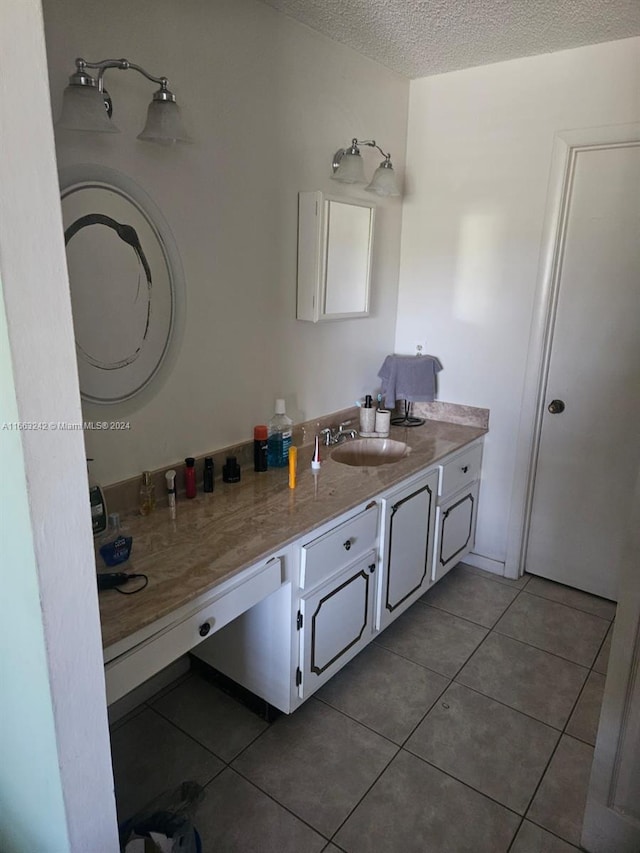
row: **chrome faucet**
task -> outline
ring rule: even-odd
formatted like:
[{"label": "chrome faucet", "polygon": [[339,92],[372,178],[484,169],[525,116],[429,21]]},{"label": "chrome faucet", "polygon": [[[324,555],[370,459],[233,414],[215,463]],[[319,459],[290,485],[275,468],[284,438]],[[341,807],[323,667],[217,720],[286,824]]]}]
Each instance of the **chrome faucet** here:
[{"label": "chrome faucet", "polygon": [[353,439],[357,438],[358,433],[354,428],[347,429],[352,422],[353,421],[347,421],[338,425],[338,428],[326,428],[321,430],[320,434],[322,437],[324,446],[331,446],[342,442],[349,438]]}]

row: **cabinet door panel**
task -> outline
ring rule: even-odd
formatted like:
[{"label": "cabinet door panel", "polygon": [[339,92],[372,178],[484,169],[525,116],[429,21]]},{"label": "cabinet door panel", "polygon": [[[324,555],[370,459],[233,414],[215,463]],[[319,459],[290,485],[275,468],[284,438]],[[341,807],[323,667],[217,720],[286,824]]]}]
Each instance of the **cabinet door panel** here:
[{"label": "cabinet door panel", "polygon": [[384,628],[422,594],[426,591],[431,581],[430,575],[431,571],[436,497],[439,471],[435,470],[412,490],[392,497],[387,508],[387,519],[381,606],[380,611],[380,629]]},{"label": "cabinet door panel", "polygon": [[373,629],[374,572],[376,564],[375,552],[371,551],[312,594],[301,599],[301,613],[303,622],[301,658],[303,662],[302,681],[300,685],[300,696],[305,698],[317,689],[370,641]]},{"label": "cabinet door panel", "polygon": [[477,512],[479,483],[475,482],[469,487],[462,490],[442,504],[438,511],[438,534],[433,573],[434,581],[438,580],[459,562],[471,549],[474,543]]}]

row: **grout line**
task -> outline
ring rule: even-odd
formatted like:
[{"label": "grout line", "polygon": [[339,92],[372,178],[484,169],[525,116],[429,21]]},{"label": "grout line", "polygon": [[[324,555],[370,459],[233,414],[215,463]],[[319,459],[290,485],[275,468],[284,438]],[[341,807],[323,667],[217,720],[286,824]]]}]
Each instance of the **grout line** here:
[{"label": "grout line", "polygon": [[491,626],[474,620],[469,617],[466,617],[447,609],[442,605],[430,603],[419,598],[416,603],[420,603],[425,607],[429,607],[440,611],[446,613],[471,624],[489,631],[491,631],[502,617],[506,611],[511,605],[517,596],[517,594],[512,601],[507,604],[502,612],[497,616]]},{"label": "grout line", "polygon": [[164,716],[161,712],[150,706],[149,705],[149,710],[154,714],[195,743],[201,748],[205,750],[219,761],[226,766],[227,762],[219,756],[208,747],[202,743],[191,733],[183,729],[173,721]]},{"label": "grout line", "polygon": [[335,706],[325,699],[324,699],[315,695],[309,698],[314,699],[329,708],[361,726],[389,743],[397,748],[401,748],[401,743],[399,743],[388,736],[373,728],[368,724],[362,720],[355,717],[343,710]]},{"label": "grout line", "polygon": [[550,598],[524,589],[523,592],[532,597],[540,600],[548,602],[551,604],[570,609],[594,618],[606,623],[607,625],[611,625],[613,620],[599,615],[567,603],[565,602]]},{"label": "grout line", "polygon": [[531,643],[504,633],[493,628],[490,633],[494,633],[501,637],[504,637],[520,644],[537,650],[571,664],[576,667],[590,671],[592,666],[593,665],[581,664],[562,656],[558,654],[534,645]]},{"label": "grout line", "polygon": [[559,835],[557,833],[545,826],[543,826],[528,816],[525,820],[546,832],[551,835],[555,838],[559,840],[573,848],[577,851],[581,851],[585,849],[581,847],[577,847],[574,843]]},{"label": "grout line", "polygon": [[524,815],[516,811],[511,807],[496,799],[492,796],[476,788],[472,785],[464,781],[455,775],[421,756],[414,753],[407,749],[400,750],[406,752],[411,756],[415,758],[462,785],[466,788],[473,791],[486,799],[506,810],[520,819],[524,819]]},{"label": "grout line", "polygon": [[382,649],[390,653],[395,655],[401,659],[420,667],[430,673],[446,679],[450,681],[453,679],[453,676],[440,672],[408,657],[395,650],[389,648],[376,640],[372,641]]},{"label": "grout line", "polygon": [[579,667],[590,671],[597,656],[597,652],[591,664],[581,663],[537,645],[531,642],[526,641],[500,630],[496,626],[495,633],[497,634],[519,642],[522,644],[546,653]]},{"label": "grout line", "polygon": [[[273,802],[279,807],[295,818],[296,820],[305,825],[321,838],[330,844],[330,840],[326,835],[311,824],[306,820],[294,812],[288,807],[279,801],[271,794],[262,788],[254,781],[250,778],[244,775],[241,771],[229,765],[225,768],[235,774]],[[326,849],[326,844],[322,849]]]},{"label": "grout line", "polygon": [[331,836],[330,841],[333,841],[333,839],[350,818],[372,789],[377,783],[403,749],[395,744],[393,745],[397,747],[395,753],[390,758],[378,775],[373,780],[366,790],[336,829]]},{"label": "grout line", "polygon": [[502,575],[477,568],[465,563],[464,559],[458,566],[463,572],[469,576],[480,577],[516,590],[521,591],[527,586],[533,575],[529,575],[525,583],[518,586],[518,581],[527,575],[526,571],[519,579],[515,580],[507,578]]},{"label": "grout line", "polygon": [[525,818],[523,816],[510,843],[506,853],[510,853],[512,850],[516,839],[524,822]]},{"label": "grout line", "polygon": [[511,705],[506,702],[496,698],[476,688],[470,686],[461,681],[453,679],[452,683],[471,691],[498,704],[526,717],[533,721],[549,728],[561,735],[563,733],[563,729],[522,710]]}]

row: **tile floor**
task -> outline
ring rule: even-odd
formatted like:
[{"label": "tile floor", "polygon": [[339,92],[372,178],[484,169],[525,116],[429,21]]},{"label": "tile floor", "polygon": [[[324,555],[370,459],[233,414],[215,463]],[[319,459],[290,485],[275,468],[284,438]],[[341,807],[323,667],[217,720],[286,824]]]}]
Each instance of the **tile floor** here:
[{"label": "tile floor", "polygon": [[460,564],[295,713],[267,723],[199,675],[188,674],[112,726],[112,747],[119,817],[123,820],[161,793],[190,778],[207,787],[196,820],[207,853],[307,853],[339,851],[355,853],[569,853],[577,849],[604,684],[615,606],[611,603],[530,575],[514,583]]}]

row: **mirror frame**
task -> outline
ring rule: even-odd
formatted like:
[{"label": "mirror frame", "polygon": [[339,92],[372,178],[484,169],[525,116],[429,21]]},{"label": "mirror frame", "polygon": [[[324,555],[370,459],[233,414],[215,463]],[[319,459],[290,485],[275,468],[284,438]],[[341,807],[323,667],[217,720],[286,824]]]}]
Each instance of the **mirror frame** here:
[{"label": "mirror frame", "polygon": [[[297,312],[296,319],[314,323],[345,319],[363,318],[369,316],[376,203],[326,194],[321,191],[301,191],[299,195],[298,224]],[[327,298],[327,280],[328,258],[331,248],[329,241],[329,206],[335,203],[366,209],[370,212],[367,248],[363,250],[366,254],[365,292],[363,310],[343,313],[327,313],[325,309]]]},{"label": "mirror frame", "polygon": [[83,401],[102,406],[114,406],[136,398],[137,405],[143,405],[155,395],[170,373],[176,361],[184,328],[186,305],[186,292],[184,274],[176,242],[167,222],[159,209],[149,196],[129,177],[113,169],[93,164],[83,164],[59,169],[61,206],[67,197],[84,189],[104,189],[117,195],[130,205],[134,211],[146,221],[160,249],[166,268],[170,291],[170,315],[168,331],[162,351],[153,368],[136,386],[115,397],[103,397],[85,392],[80,384],[80,391]]}]

